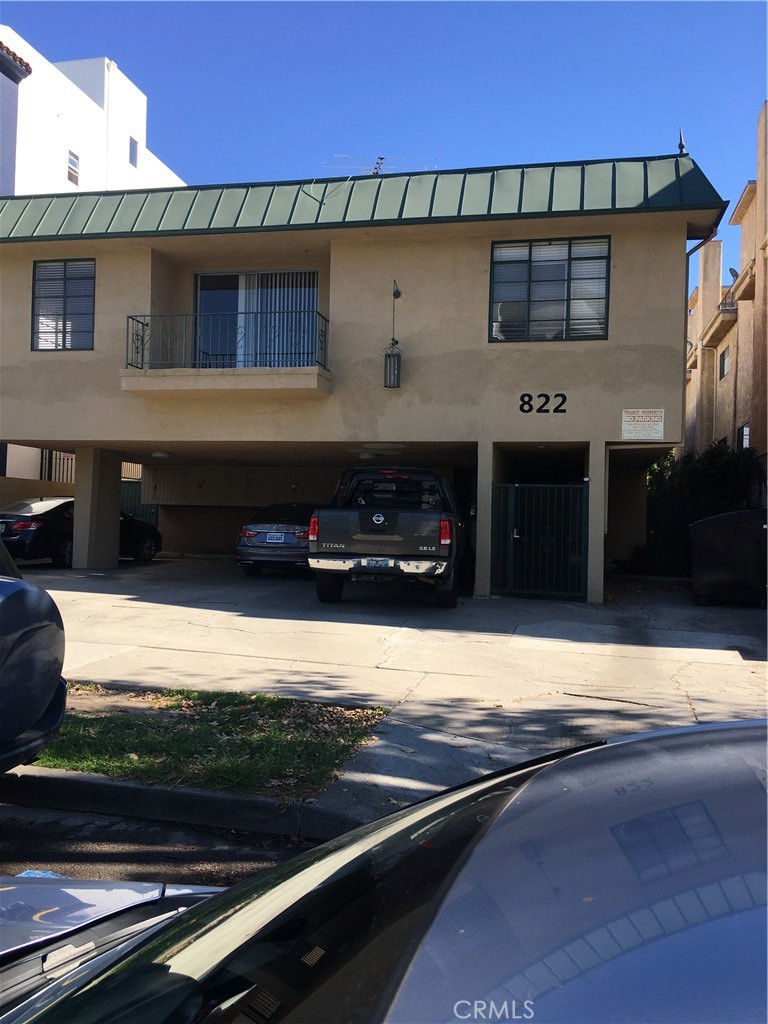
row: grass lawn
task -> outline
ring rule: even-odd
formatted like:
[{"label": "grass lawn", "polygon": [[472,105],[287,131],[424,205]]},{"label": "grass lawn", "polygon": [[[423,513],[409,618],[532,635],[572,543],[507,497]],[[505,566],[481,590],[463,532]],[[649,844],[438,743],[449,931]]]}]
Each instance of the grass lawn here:
[{"label": "grass lawn", "polygon": [[361,708],[341,707],[261,695],[169,689],[160,693],[141,691],[114,691],[83,683],[70,683],[70,704],[59,737],[44,751],[37,763],[43,767],[96,773],[151,785],[178,786],[299,800],[314,797],[332,778],[345,759],[363,743],[386,712],[382,707]]}]

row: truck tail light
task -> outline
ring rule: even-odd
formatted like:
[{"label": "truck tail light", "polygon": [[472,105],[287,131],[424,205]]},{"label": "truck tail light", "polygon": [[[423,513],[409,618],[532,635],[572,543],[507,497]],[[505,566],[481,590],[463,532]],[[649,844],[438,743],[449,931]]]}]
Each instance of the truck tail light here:
[{"label": "truck tail light", "polygon": [[35,530],[42,526],[42,522],[38,521],[34,521],[18,520],[11,525],[11,532],[16,533],[28,530]]},{"label": "truck tail light", "polygon": [[317,542],[318,538],[318,516],[311,516],[308,534],[308,542]]},{"label": "truck tail light", "polygon": [[242,527],[239,532],[239,536],[243,538],[253,538],[257,536],[256,532],[252,531],[246,527]]},{"label": "truck tail light", "polygon": [[453,533],[452,524],[450,520],[445,519],[441,519],[440,524],[440,545],[448,545],[452,543]]}]

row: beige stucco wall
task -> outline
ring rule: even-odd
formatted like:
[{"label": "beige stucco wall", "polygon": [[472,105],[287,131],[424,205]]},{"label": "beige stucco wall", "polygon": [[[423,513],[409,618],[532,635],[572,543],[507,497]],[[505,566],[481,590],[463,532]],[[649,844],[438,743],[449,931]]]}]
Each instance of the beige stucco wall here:
[{"label": "beige stucco wall", "polygon": [[[719,343],[714,350],[714,392],[712,426],[712,441],[726,440],[729,445],[734,445],[734,400],[739,361],[738,328],[736,323]],[[720,360],[727,349],[729,368],[724,377],[720,377]]]},{"label": "beige stucco wall", "polygon": [[[0,438],[10,441],[77,443],[119,447],[120,442],[172,445],[174,441],[325,440],[373,438],[438,440],[492,438],[499,440],[620,439],[622,407],[664,408],[666,441],[680,441],[682,402],[682,306],[685,280],[684,223],[680,216],[655,215],[433,227],[429,229],[338,233],[328,240],[329,260],[321,270],[321,283],[328,296],[332,387],[331,397],[287,398],[284,393],[232,392],[224,402],[219,394],[165,392],[144,397],[120,390],[120,370],[124,363],[126,315],[164,307],[192,311],[193,271],[233,267],[227,238],[206,237],[207,258],[183,264],[132,240],[5,246],[0,282],[2,321]],[[610,324],[608,341],[488,345],[490,247],[493,239],[566,237],[580,235],[611,235]],[[95,350],[86,352],[30,352],[32,260],[86,255],[96,257]],[[403,350],[403,386],[395,392],[382,388],[383,351],[391,335],[393,278],[401,289],[396,328]],[[518,410],[520,392],[568,394],[567,416],[525,415]],[[239,241],[238,265],[251,270],[265,257]],[[302,265],[302,233],[294,233],[294,265]],[[313,237],[307,265],[318,265],[319,240]]]},{"label": "beige stucco wall", "polygon": [[32,478],[8,477],[0,477],[0,506],[4,506],[20,500],[28,499],[34,497],[51,497],[70,496],[74,495],[74,484],[51,481],[43,481]]}]

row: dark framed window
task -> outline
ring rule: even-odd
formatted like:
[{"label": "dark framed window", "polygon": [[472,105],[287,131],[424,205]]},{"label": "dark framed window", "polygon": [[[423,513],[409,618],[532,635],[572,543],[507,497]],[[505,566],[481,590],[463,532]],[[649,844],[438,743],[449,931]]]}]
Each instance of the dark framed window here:
[{"label": "dark framed window", "polygon": [[719,359],[719,379],[723,379],[728,374],[730,362],[729,347],[728,345],[720,354]]},{"label": "dark framed window", "polygon": [[32,350],[88,350],[94,347],[95,259],[40,261],[34,263],[33,282]]},{"label": "dark framed window", "polygon": [[79,185],[79,156],[72,151],[68,151],[68,180],[75,185]]},{"label": "dark framed window", "polygon": [[132,137],[129,137],[129,161],[132,166],[137,167],[138,161],[138,141]]},{"label": "dark framed window", "polygon": [[737,429],[737,449],[740,450],[748,449],[750,446],[750,423],[746,423]]},{"label": "dark framed window", "polygon": [[490,341],[499,342],[606,339],[608,324],[608,270],[610,254],[610,238],[596,238],[494,243],[492,255],[491,320]]}]

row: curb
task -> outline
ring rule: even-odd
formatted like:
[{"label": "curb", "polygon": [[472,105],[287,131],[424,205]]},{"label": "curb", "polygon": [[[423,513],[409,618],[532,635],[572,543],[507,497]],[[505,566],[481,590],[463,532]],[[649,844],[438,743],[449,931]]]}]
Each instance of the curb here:
[{"label": "curb", "polygon": [[248,797],[188,788],[171,789],[112,779],[101,775],[25,766],[0,775],[0,803],[127,816],[187,825],[194,825],[326,841],[363,823],[341,812],[325,810],[310,803],[283,803],[274,798],[257,796]]}]

